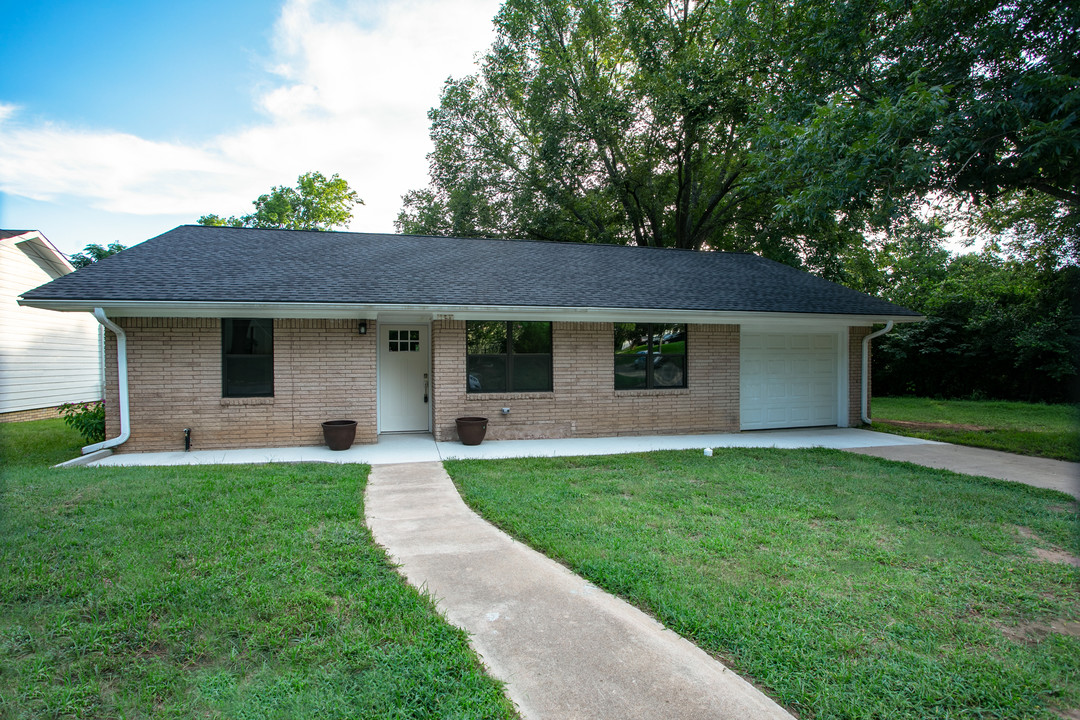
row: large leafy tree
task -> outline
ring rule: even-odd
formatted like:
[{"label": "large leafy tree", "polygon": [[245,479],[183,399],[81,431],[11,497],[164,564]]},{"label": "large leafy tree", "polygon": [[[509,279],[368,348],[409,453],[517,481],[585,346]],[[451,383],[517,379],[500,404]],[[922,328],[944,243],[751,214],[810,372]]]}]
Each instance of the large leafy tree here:
[{"label": "large leafy tree", "polygon": [[233,216],[227,218],[212,214],[204,215],[197,222],[202,225],[306,230],[330,230],[347,226],[351,220],[353,206],[364,203],[344,180],[335,174],[329,179],[319,172],[310,172],[299,176],[296,187],[274,186],[269,193],[262,195],[254,202],[255,212],[241,217]]},{"label": "large leafy tree", "polygon": [[1030,207],[1038,207],[1047,240],[1067,229],[1076,259],[1080,93],[1076,41],[1080,5],[1042,0],[794,0],[782,4],[741,0],[508,0],[496,20],[497,40],[475,76],[449,81],[432,118],[431,185],[408,194],[398,224],[401,231],[635,243],[644,245],[751,250],[839,278],[846,255],[859,251],[865,231],[884,231],[911,220],[929,197],[939,203],[975,200],[979,227],[1025,220]]},{"label": "large leafy tree", "polygon": [[408,193],[397,225],[400,231],[455,235],[517,236],[551,240],[632,243],[643,246],[753,250],[795,261],[809,255],[796,228],[770,226],[771,198],[749,179],[749,146],[761,121],[756,109],[769,97],[770,72],[752,37],[743,32],[746,11],[739,3],[718,1],[508,0],[496,19],[497,39],[475,75],[446,82],[439,106],[430,112],[435,150],[430,156],[431,186]]},{"label": "large leafy tree", "polygon": [[771,168],[772,188],[782,217],[803,218],[840,212],[882,228],[924,198],[975,201],[978,214],[990,213],[984,225],[1027,221],[1034,210],[1048,239],[1065,233],[1072,238],[1072,258],[1078,258],[1076,238],[1080,206],[1080,56],[1080,4],[1043,0],[796,0],[760,24],[759,36],[768,40],[781,72],[774,77],[780,101],[753,146],[760,168]]}]

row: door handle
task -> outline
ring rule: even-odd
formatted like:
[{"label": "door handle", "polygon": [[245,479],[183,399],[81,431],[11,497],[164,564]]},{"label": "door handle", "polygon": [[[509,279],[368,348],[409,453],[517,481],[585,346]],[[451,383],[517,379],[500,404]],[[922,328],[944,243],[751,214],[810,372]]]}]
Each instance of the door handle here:
[{"label": "door handle", "polygon": [[424,376],[424,402],[427,403],[429,402],[429,381],[428,376],[426,373]]}]

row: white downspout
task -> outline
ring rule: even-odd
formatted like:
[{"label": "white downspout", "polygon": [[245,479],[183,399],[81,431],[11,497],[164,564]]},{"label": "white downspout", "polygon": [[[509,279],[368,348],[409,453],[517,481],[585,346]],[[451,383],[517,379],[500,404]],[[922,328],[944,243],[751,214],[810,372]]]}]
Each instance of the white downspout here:
[{"label": "white downspout", "polygon": [[128,374],[126,351],[126,333],[108,318],[102,308],[95,308],[93,312],[94,316],[101,325],[114,333],[117,338],[118,384],[120,418],[120,434],[114,438],[83,447],[82,451],[83,455],[117,446],[127,441],[130,436]]},{"label": "white downspout", "polygon": [[872,424],[868,411],[869,389],[868,385],[870,341],[889,332],[893,329],[894,323],[890,320],[883,329],[872,333],[865,336],[862,341],[861,374],[861,418],[863,422],[868,425]]}]

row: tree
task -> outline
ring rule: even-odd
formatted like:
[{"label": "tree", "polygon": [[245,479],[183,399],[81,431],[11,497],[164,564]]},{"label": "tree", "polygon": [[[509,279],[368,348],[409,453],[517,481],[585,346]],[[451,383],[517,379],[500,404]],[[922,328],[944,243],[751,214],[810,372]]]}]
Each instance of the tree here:
[{"label": "tree", "polygon": [[77,269],[83,268],[95,263],[106,257],[113,255],[127,248],[119,242],[112,242],[107,247],[100,244],[88,244],[82,251],[71,256],[69,259],[72,265]]},{"label": "tree", "polygon": [[307,230],[330,230],[347,226],[352,218],[353,205],[364,203],[342,178],[335,174],[329,179],[318,172],[310,172],[299,176],[296,188],[275,185],[269,193],[262,195],[253,202],[256,208],[254,213],[240,217],[233,216],[226,218],[212,214],[201,216],[197,222],[202,225]]},{"label": "tree", "polygon": [[832,220],[814,237],[793,224],[769,224],[774,200],[750,179],[748,153],[761,119],[755,109],[767,102],[771,78],[753,39],[740,33],[746,13],[741,3],[586,0],[508,0],[496,18],[497,39],[475,75],[446,82],[439,105],[429,113],[435,150],[429,155],[431,185],[407,194],[396,227],[404,232],[637,244],[643,246],[757,251],[796,264],[812,258],[818,247],[851,241]]},{"label": "tree", "polygon": [[878,258],[888,257],[881,271],[902,273],[902,281],[884,286],[881,295],[927,315],[925,322],[901,326],[874,343],[874,388],[876,393],[953,397],[984,397],[1033,401],[1061,402],[1070,400],[1070,390],[1080,375],[1080,266],[1042,267],[1030,257],[1017,256],[995,247],[941,260],[941,251],[927,235],[903,238]]},{"label": "tree", "polygon": [[[984,210],[999,203],[1015,209],[1032,200],[1057,218],[1069,218],[1074,231],[1080,210],[1080,59],[1075,40],[1080,32],[1080,4],[1050,0],[928,0],[924,2],[885,0],[803,0],[783,5],[778,17],[760,25],[759,36],[771,42],[773,55],[785,71],[775,79],[782,102],[764,126],[754,146],[760,169],[769,168],[782,217],[805,219],[819,213],[843,213],[882,228],[927,196],[977,202]],[[1011,214],[1012,220],[1024,221],[1024,212]],[[1011,215],[1001,210],[999,220]]]}]

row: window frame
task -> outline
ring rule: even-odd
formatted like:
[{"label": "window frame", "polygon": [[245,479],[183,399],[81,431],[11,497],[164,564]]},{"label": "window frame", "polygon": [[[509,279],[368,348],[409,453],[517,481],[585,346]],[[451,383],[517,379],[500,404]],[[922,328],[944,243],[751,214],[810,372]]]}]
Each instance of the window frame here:
[{"label": "window frame", "polygon": [[[688,339],[689,325],[684,323],[646,322],[644,323],[613,323],[612,327],[613,367],[613,386],[616,391],[631,392],[648,390],[673,391],[689,389],[689,344]],[[635,333],[644,334],[647,338],[646,348],[643,360],[645,368],[645,383],[644,387],[621,388],[616,384],[617,372],[617,362],[620,357],[626,358],[631,356],[614,350],[614,333],[617,325],[635,325]],[[682,356],[682,383],[678,385],[656,385],[654,372],[655,368],[655,358],[662,358],[666,355],[658,348],[654,348],[654,338],[666,328],[677,327],[683,336],[683,353],[665,353],[671,357]],[[661,336],[660,348],[664,345]]]},{"label": "window frame", "polygon": [[[274,320],[269,318],[221,318],[221,398],[245,398],[274,397]],[[269,392],[248,393],[230,392],[230,359],[238,357],[265,357],[269,367]],[[262,330],[269,334],[270,342],[270,353],[228,353],[228,344],[231,340],[228,332],[235,321],[241,321],[258,323]],[[234,385],[237,379],[233,377]]]},{"label": "window frame", "polygon": [[[471,320],[466,322],[466,343],[465,364],[466,374],[465,383],[467,395],[540,393],[549,393],[554,391],[554,365],[553,361],[554,353],[553,327],[551,321],[517,320]],[[494,357],[490,353],[474,354],[469,353],[469,325],[473,323],[498,323],[503,326],[505,334],[505,372],[506,388],[501,390],[471,389],[469,381],[469,373],[470,357]],[[547,369],[548,386],[544,389],[531,389],[519,390],[513,388],[514,374],[514,355],[529,356],[539,356],[546,355],[548,364]],[[548,336],[550,345],[548,353],[514,353],[513,327],[514,323],[542,323],[548,325]]]}]

